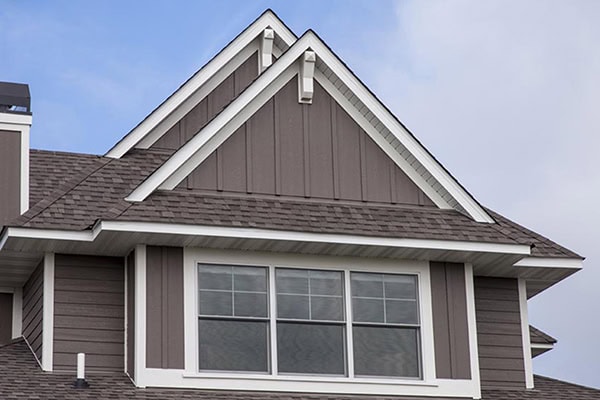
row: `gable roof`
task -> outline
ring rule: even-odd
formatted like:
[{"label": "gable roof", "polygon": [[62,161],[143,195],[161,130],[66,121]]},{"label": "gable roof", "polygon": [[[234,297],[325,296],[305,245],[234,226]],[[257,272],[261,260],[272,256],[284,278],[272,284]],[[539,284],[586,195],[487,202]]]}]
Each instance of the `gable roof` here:
[{"label": "gable roof", "polygon": [[258,48],[259,44],[254,43],[263,31],[268,28],[273,29],[275,36],[274,40],[273,53],[278,55],[285,50],[296,40],[296,36],[276,15],[272,10],[268,9],[245,29],[214,57],[190,78],[107,152],[105,156],[111,158],[119,158],[134,148],[148,148],[165,133],[178,119],[182,117],[244,61]]},{"label": "gable roof", "polygon": [[142,201],[156,190],[172,190],[287,82],[298,73],[298,65],[294,62],[309,49],[317,54],[317,69],[315,77],[319,82],[371,137],[382,149],[427,195],[438,207],[448,209],[452,208],[465,213],[478,222],[493,223],[493,219],[486,211],[437,161],[365,86],[358,79],[321,40],[315,33],[309,30],[299,39],[271,66],[221,112],[140,185],[126,199],[130,201]]},{"label": "gable roof", "polygon": [[[88,374],[87,379],[90,384],[90,389],[72,389],[74,376],[70,374],[50,373],[42,372],[25,341],[19,340],[13,343],[0,348],[0,398],[39,399],[42,392],[44,399],[52,400],[91,399],[95,400],[114,399],[131,399],[148,400],[152,399],[177,400],[197,399],[212,400],[224,400],[234,398],[240,400],[276,400],[280,399],[297,400],[342,400],[351,398],[355,400],[375,399],[371,396],[361,396],[279,393],[219,391],[183,389],[136,388],[125,374]],[[482,390],[482,400],[508,400],[512,399],[539,400],[561,400],[565,399],[582,400],[600,399],[600,390],[586,387],[540,376],[535,376],[535,389],[531,390]],[[417,400],[413,397],[396,397],[398,399]]]}]

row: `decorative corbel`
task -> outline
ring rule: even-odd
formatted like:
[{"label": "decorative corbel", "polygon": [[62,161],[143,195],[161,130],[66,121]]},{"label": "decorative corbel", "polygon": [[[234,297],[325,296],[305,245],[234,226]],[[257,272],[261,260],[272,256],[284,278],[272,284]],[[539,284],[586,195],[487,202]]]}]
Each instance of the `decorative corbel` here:
[{"label": "decorative corbel", "polygon": [[299,88],[299,102],[301,103],[312,104],[312,100],[314,92],[314,72],[316,60],[316,55],[314,51],[309,50],[305,51],[300,60],[300,67],[298,80]]},{"label": "decorative corbel", "polygon": [[263,71],[272,64],[273,44],[275,35],[274,30],[270,28],[266,28],[263,32],[261,37],[260,44],[259,69],[261,73]]}]

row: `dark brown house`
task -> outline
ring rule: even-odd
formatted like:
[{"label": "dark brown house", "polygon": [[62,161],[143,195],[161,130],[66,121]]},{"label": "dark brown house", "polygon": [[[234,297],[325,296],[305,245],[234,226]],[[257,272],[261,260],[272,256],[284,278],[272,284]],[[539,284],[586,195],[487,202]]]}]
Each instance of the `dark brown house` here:
[{"label": "dark brown house", "polygon": [[[532,375],[532,358],[552,348],[556,340],[528,324],[527,300],[581,269],[582,257],[482,206],[420,143],[312,30],[298,37],[268,10],[103,156],[29,150],[30,105],[28,85],[0,83],[0,363],[0,398],[294,398],[333,399],[372,395],[410,399],[600,398],[600,391]],[[85,353],[90,389],[71,389],[78,353]]]}]

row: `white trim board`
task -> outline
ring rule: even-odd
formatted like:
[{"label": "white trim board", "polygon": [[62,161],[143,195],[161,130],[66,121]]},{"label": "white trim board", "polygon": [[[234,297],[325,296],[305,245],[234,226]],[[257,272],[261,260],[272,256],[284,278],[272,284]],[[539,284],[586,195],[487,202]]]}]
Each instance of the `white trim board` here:
[{"label": "white trim board", "polygon": [[518,288],[520,312],[521,326],[522,339],[524,363],[526,388],[529,389],[533,389],[534,387],[533,369],[532,358],[529,322],[528,316],[527,293],[526,280],[522,279],[518,279]]},{"label": "white trim board", "polygon": [[[106,153],[106,157],[119,158],[139,143],[144,148],[158,139],[162,133],[166,132],[165,127],[169,124],[162,124],[159,131],[150,138],[141,143],[148,135],[199,89],[220,72],[223,67],[228,64],[245,48],[259,37],[266,28],[270,28],[289,46],[296,41],[296,37],[271,10],[267,10],[220,52],[176,91],[110,150]],[[223,77],[219,75],[213,83],[216,88],[218,79],[224,79],[228,74]],[[188,102],[187,108],[194,102]],[[256,51],[259,45],[255,44]]]},{"label": "white trim board", "polygon": [[52,240],[67,240],[87,242],[93,242],[102,231],[148,233],[182,235],[278,240],[376,246],[387,246],[391,247],[490,253],[511,254],[527,256],[531,253],[529,245],[441,240],[389,238],[355,235],[285,231],[255,228],[237,228],[201,225],[171,224],[164,223],[136,222],[100,221],[91,231],[65,231],[30,228],[7,228],[2,239],[5,243],[8,238],[26,238]]},{"label": "white trim board", "polygon": [[514,264],[515,267],[521,267],[544,268],[565,268],[582,269],[584,260],[579,258],[554,258],[532,257],[525,257]]},{"label": "white trim board", "polygon": [[55,257],[54,253],[45,253],[43,263],[43,311],[42,354],[42,369],[47,372],[53,370],[53,348],[54,326],[54,284],[55,262]]},{"label": "white trim board", "polygon": [[134,328],[135,336],[134,363],[134,380],[139,387],[145,387],[144,372],[146,365],[146,308],[146,253],[146,245],[137,245],[135,249],[135,271],[134,275],[135,283],[135,292],[134,290],[135,304]]},{"label": "white trim board", "polygon": [[[265,102],[271,97],[275,82],[281,80],[281,75],[289,72],[293,64],[308,50],[314,51],[320,61],[334,72],[322,82],[337,77],[337,85],[345,85],[354,94],[353,98],[361,101],[373,116],[370,123],[376,130],[383,125],[421,165],[408,166],[406,162],[400,162],[398,157],[393,157],[394,161],[406,172],[417,169],[421,166],[433,177],[435,182],[426,183],[431,187],[426,192],[440,208],[451,208],[450,204],[439,195],[431,194],[442,187],[475,221],[490,223],[495,222],[487,213],[403,126],[398,121],[351,72],[312,31],[308,31],[299,39],[268,69],[224,110],[133,191],[126,199],[136,203],[144,200],[157,189],[172,190],[207,157],[216,143],[222,143],[246,120]],[[388,140],[388,145],[382,148],[388,155],[395,152],[402,158],[397,149],[391,149],[389,140],[380,138],[375,142],[382,146],[384,140]],[[416,179],[419,172],[415,170],[411,177],[422,189],[426,186],[423,182],[423,177]],[[328,84],[330,93],[338,92]],[[370,135],[381,136],[376,134],[370,129]],[[298,67],[294,64],[294,74]],[[351,109],[346,103],[345,109]]]},{"label": "white trim board", "polygon": [[467,318],[468,324],[469,346],[470,361],[471,373],[471,378],[475,383],[477,390],[474,396],[474,399],[481,399],[481,387],[479,361],[477,328],[476,319],[475,291],[474,284],[473,265],[469,263],[464,264],[465,278],[465,294],[467,306]]}]

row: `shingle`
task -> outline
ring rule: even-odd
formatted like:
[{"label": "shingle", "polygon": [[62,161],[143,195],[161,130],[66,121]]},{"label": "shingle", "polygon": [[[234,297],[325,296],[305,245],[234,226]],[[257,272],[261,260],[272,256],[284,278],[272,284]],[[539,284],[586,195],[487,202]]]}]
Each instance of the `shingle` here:
[{"label": "shingle", "polygon": [[496,224],[479,223],[457,211],[426,207],[333,201],[240,194],[228,194],[181,189],[155,192],[142,203],[129,203],[123,199],[171,155],[172,151],[149,149],[131,151],[119,160],[96,156],[36,151],[32,151],[32,198],[41,200],[22,216],[16,219],[11,225],[51,229],[87,230],[99,220],[116,220],[138,222],[158,222],[239,227],[259,227],[265,229],[307,232],[365,235],[369,236],[420,239],[430,239],[532,245],[532,255],[543,257],[580,257],[573,252],[489,210]]},{"label": "shingle", "polygon": [[553,344],[557,343],[557,340],[551,336],[544,332],[538,329],[531,325],[529,326],[530,332],[530,339],[531,343],[546,344]]}]

